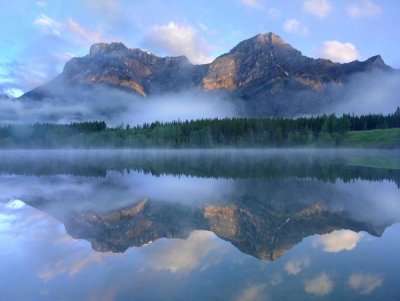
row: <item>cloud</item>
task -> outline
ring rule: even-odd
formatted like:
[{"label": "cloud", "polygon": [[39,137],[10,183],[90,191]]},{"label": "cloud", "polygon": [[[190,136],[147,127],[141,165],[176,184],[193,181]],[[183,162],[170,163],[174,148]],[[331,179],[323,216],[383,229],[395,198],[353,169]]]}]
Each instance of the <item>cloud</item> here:
[{"label": "cloud", "polygon": [[60,24],[48,16],[42,13],[41,15],[34,20],[33,24],[41,28],[44,33],[49,34],[56,36],[60,36],[60,30],[59,32]]},{"label": "cloud", "polygon": [[308,34],[308,30],[307,26],[306,26],[296,19],[294,18],[286,20],[283,26],[284,30],[289,33],[306,35]]},{"label": "cloud", "polygon": [[48,16],[42,13],[41,15],[34,20],[34,24],[42,29],[44,33],[53,35],[59,37],[63,34],[71,34],[74,38],[68,37],[73,42],[70,44],[76,44],[76,42],[81,42],[81,40],[85,42],[94,43],[100,42],[105,40],[99,31],[89,31],[86,29],[79,23],[75,20],[69,18],[67,22],[57,22]]},{"label": "cloud", "polygon": [[265,291],[266,285],[262,284],[254,284],[241,291],[239,294],[235,299],[237,301],[253,301],[264,300],[265,298]]},{"label": "cloud", "polygon": [[181,273],[190,271],[199,266],[202,261],[216,246],[214,238],[215,236],[212,232],[206,231],[193,231],[186,240],[175,239],[170,241],[167,245],[160,247],[156,253],[151,253],[149,261],[152,268],[158,271],[163,270],[168,270],[173,273]]},{"label": "cloud", "polygon": [[2,73],[0,80],[0,91],[3,90],[17,89],[25,92],[43,84],[53,78],[61,72],[65,62],[76,56],[75,53],[82,50],[83,47],[88,48],[92,44],[101,41],[110,41],[97,31],[89,30],[84,26],[75,20],[71,19],[61,22],[55,20],[44,14],[42,14],[33,21],[33,33],[29,40],[20,51],[17,59],[0,62],[0,69]]},{"label": "cloud", "polygon": [[179,24],[174,22],[170,22],[165,25],[154,25],[145,35],[143,43],[146,47],[154,48],[156,51],[160,51],[169,55],[186,55],[192,63],[199,64],[210,62],[212,59],[209,54],[211,49],[211,47],[203,37],[199,36],[195,28],[189,25],[183,24]]},{"label": "cloud", "polygon": [[359,58],[359,53],[356,47],[352,43],[348,42],[343,43],[336,40],[331,40],[323,42],[323,47],[319,54],[321,57],[332,60],[332,61],[337,62],[343,63],[353,61]]},{"label": "cloud", "polygon": [[94,32],[90,32],[83,28],[82,25],[75,21],[71,19],[70,18],[67,22],[66,26],[69,32],[83,40],[83,41],[91,43],[97,43],[103,40],[100,32],[96,31]]},{"label": "cloud", "polygon": [[241,3],[246,6],[252,8],[257,8],[255,9],[262,8],[263,8],[263,6],[261,2],[259,1],[261,0],[241,0]]},{"label": "cloud", "polygon": [[305,269],[309,266],[311,262],[309,258],[301,258],[303,259],[298,259],[289,261],[285,264],[284,268],[286,272],[290,275],[296,275]]},{"label": "cloud", "polygon": [[314,278],[306,282],[306,283],[304,288],[307,293],[319,296],[324,296],[330,294],[333,289],[334,286],[332,281],[329,276],[325,273],[321,273],[321,274]]},{"label": "cloud", "polygon": [[19,90],[24,91],[28,88],[33,88],[44,83],[51,75],[55,75],[57,71],[55,59],[50,55],[46,57],[41,58],[32,53],[30,58],[26,57],[21,58],[19,61],[11,61],[0,65],[5,67],[6,71],[5,75],[7,79],[1,86],[2,90],[18,89]]},{"label": "cloud", "polygon": [[320,236],[316,239],[315,244],[323,246],[323,250],[327,252],[334,253],[340,252],[344,250],[348,250],[349,251],[354,249],[363,236],[363,233],[358,233],[348,230],[339,230],[337,231],[333,231],[332,233]]},{"label": "cloud", "polygon": [[355,18],[372,17],[380,15],[382,11],[381,7],[370,0],[363,0],[355,3],[351,3],[347,8],[347,12],[351,17]]},{"label": "cloud", "polygon": [[67,263],[63,260],[59,260],[53,263],[48,264],[39,271],[38,276],[42,281],[47,282],[63,274],[67,273],[72,276],[78,273],[87,266],[94,264],[98,264],[102,262],[105,256],[108,256],[108,254],[93,252],[85,255],[78,259],[78,260]]},{"label": "cloud", "polygon": [[348,281],[348,285],[359,293],[362,294],[369,294],[371,293],[382,285],[384,280],[382,276],[378,275],[359,273],[355,273],[350,276],[350,277]]},{"label": "cloud", "polygon": [[6,94],[11,97],[14,98],[21,97],[19,96],[23,95],[23,91],[17,88],[10,88],[8,89],[4,89],[5,94]]},{"label": "cloud", "polygon": [[[348,78],[345,86],[339,87],[332,87],[330,94],[332,98],[338,100],[330,104],[323,112],[329,114],[334,113],[338,115],[353,113],[357,115],[368,114],[372,112],[376,114],[392,114],[399,105],[400,83],[400,74],[396,72],[389,72],[375,69],[368,72],[355,74]],[[368,217],[368,219],[394,218],[400,214],[398,204],[393,200],[397,200],[391,192],[385,196],[385,202],[388,202],[388,205],[375,208],[374,217]],[[379,198],[382,199],[381,191],[377,190],[370,184],[359,191],[366,191],[364,198],[373,200],[373,195],[379,195]]]},{"label": "cloud", "polygon": [[304,0],[303,3],[303,9],[308,13],[317,17],[321,18],[325,18],[330,12],[332,7],[330,1],[328,0]]},{"label": "cloud", "polygon": [[20,209],[24,207],[25,205],[26,204],[19,200],[13,200],[11,201],[5,205],[6,208],[15,210],[16,209]]},{"label": "cloud", "polygon": [[69,273],[71,276],[80,272],[84,267],[93,263],[98,264],[102,262],[105,255],[101,253],[93,253],[88,256],[81,259],[73,263],[69,268]]}]

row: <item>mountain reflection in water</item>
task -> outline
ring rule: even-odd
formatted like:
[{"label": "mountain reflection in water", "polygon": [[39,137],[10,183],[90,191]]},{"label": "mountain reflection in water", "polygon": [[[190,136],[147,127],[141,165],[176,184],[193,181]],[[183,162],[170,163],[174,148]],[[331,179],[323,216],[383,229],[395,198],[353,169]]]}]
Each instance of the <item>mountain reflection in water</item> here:
[{"label": "mountain reflection in water", "polygon": [[[165,243],[163,239],[184,239],[177,247],[186,250],[187,244],[194,243],[199,252],[209,253],[209,240],[215,236],[230,243],[239,251],[263,262],[286,260],[284,255],[292,249],[300,249],[309,236],[322,235],[314,244],[331,253],[354,249],[364,235],[381,237],[387,228],[400,221],[399,185],[400,181],[400,157],[398,151],[367,151],[243,150],[195,151],[85,151],[3,152],[0,161],[0,202],[6,203],[10,200],[18,200],[61,222],[70,238],[88,240],[98,256],[90,257],[89,262],[101,262],[102,254],[127,252],[131,247],[144,247],[151,243],[161,248]],[[364,296],[383,284],[382,276],[366,276],[360,272],[353,275],[348,284]],[[329,286],[330,276],[322,273],[305,285],[304,292],[318,296],[327,295],[334,288]],[[311,264],[308,256],[303,254],[295,260],[286,262],[283,268],[288,275],[296,275]],[[152,264],[176,271],[188,258],[175,257],[172,264],[153,260]],[[321,293],[315,287],[321,280],[328,290]],[[376,287],[364,287],[372,281]],[[263,291],[265,286],[254,288]]]},{"label": "mountain reflection in water", "polygon": [[[123,252],[130,247],[139,247],[161,238],[187,238],[193,230],[210,230],[219,237],[230,242],[241,251],[260,259],[274,260],[282,256],[284,252],[311,235],[328,233],[340,229],[347,229],[358,232],[365,231],[375,236],[380,236],[386,227],[398,221],[394,216],[367,217],[362,212],[374,212],[375,201],[368,195],[363,195],[363,186],[352,183],[358,180],[381,181],[385,180],[400,183],[400,169],[387,168],[387,160],[393,166],[399,163],[400,158],[382,153],[348,151],[344,152],[280,151],[254,151],[208,151],[122,152],[68,152],[62,156],[56,150],[45,153],[14,154],[2,163],[0,171],[24,175],[34,175],[42,179],[35,184],[36,194],[30,191],[17,197],[30,205],[55,217],[65,224],[67,232],[73,237],[91,241],[93,249],[100,251]],[[159,190],[156,195],[148,195],[146,190],[142,192],[143,200],[138,200],[143,184],[137,184],[136,176],[129,176],[130,170],[152,174],[158,177],[165,175],[180,176],[184,178],[169,177],[167,185],[160,186],[157,178],[146,176],[146,189]],[[186,181],[192,186],[192,190],[180,197],[181,201],[177,202],[174,195],[180,194],[178,186],[176,191],[170,191],[174,183]],[[191,177],[232,179],[209,183]],[[216,193],[201,197],[202,192],[211,188]],[[54,195],[58,185],[61,196]],[[193,202],[197,195],[204,199]],[[57,173],[73,175],[60,177]],[[81,176],[90,177],[89,182]],[[81,201],[90,204],[84,207]]]}]

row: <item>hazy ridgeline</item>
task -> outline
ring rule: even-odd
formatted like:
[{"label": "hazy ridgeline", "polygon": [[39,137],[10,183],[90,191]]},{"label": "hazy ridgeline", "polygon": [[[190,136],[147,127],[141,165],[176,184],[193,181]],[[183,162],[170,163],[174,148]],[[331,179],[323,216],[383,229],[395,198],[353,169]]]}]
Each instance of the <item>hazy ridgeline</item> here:
[{"label": "hazy ridgeline", "polygon": [[[344,115],[338,118],[334,115],[292,119],[284,118],[243,118],[203,119],[199,120],[145,123],[139,126],[122,125],[111,128],[103,121],[61,124],[38,123],[30,125],[7,125],[0,127],[0,146],[4,148],[69,148],[73,147],[84,148],[135,148],[139,147],[186,148],[233,147],[288,147],[306,145],[320,146],[325,147],[346,145],[346,134],[351,131],[357,131],[400,128],[400,110],[393,114],[385,115],[366,115],[358,116]],[[399,147],[400,139],[398,131],[389,132],[394,137],[391,145],[382,145],[382,147]]]}]

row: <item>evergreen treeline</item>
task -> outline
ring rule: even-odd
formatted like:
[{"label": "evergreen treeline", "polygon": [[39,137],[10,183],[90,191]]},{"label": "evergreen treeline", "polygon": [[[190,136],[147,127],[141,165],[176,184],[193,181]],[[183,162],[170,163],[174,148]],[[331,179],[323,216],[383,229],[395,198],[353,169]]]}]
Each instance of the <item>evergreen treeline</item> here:
[{"label": "evergreen treeline", "polygon": [[173,148],[194,147],[258,147],[267,146],[276,147],[306,145],[329,146],[335,146],[339,144],[344,134],[349,131],[355,131],[394,128],[400,128],[400,115],[399,110],[395,113],[384,116],[374,114],[358,116],[350,115],[344,115],[340,117],[333,115],[292,119],[284,118],[241,118],[205,119],[190,121],[156,122],[133,127],[128,126],[121,126],[110,128],[102,121],[75,123],[64,125],[49,124],[45,123],[29,125],[9,125],[0,127],[0,146],[10,148],[15,147],[42,148],[83,147],[167,147]]},{"label": "evergreen treeline", "polygon": [[385,180],[395,182],[400,189],[400,157],[398,151],[376,151],[364,153],[359,151],[338,152],[281,151],[273,152],[256,151],[219,150],[167,151],[145,151],[136,150],[124,152],[102,151],[93,153],[75,151],[71,153],[62,151],[18,152],[9,152],[0,157],[0,174],[47,176],[52,175],[68,175],[92,177],[106,177],[108,170],[121,173],[139,172],[155,176],[170,175],[222,179],[273,179],[294,178],[309,179],[334,183],[339,179],[345,182],[357,180],[381,181]]}]

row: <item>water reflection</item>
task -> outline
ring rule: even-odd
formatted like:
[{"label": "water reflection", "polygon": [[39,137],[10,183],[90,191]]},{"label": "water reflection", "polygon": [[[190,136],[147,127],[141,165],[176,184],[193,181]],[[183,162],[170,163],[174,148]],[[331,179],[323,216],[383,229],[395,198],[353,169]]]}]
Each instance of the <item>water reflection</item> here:
[{"label": "water reflection", "polygon": [[[186,300],[189,293],[192,300],[294,300],[314,298],[347,299],[395,300],[400,294],[396,285],[400,266],[394,259],[400,248],[398,223],[400,218],[399,187],[399,152],[327,152],[318,153],[302,150],[285,152],[237,151],[208,153],[164,152],[29,152],[3,153],[0,162],[0,271],[8,271],[6,281],[0,285],[0,300],[130,300],[133,293],[136,300]],[[19,281],[28,283],[25,293],[17,289]],[[2,279],[7,274],[0,272]]]}]

